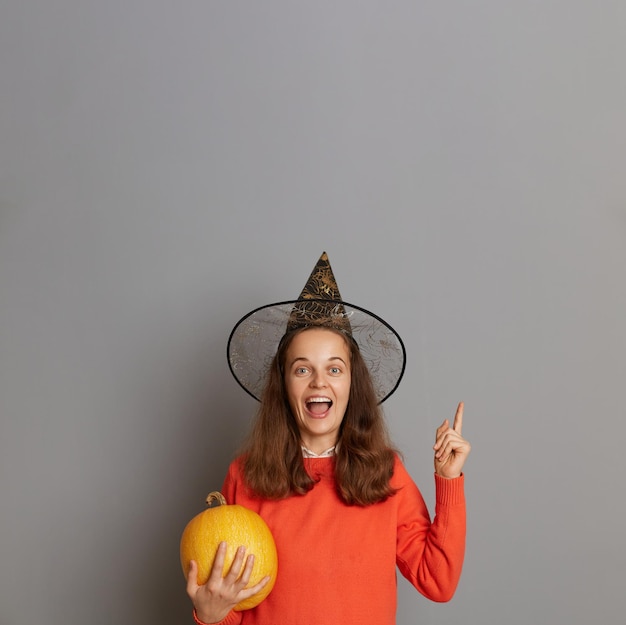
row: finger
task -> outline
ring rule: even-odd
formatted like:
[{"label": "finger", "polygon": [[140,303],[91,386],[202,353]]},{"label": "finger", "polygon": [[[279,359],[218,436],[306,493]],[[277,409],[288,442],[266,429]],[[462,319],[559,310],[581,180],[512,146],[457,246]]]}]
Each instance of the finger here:
[{"label": "finger", "polygon": [[222,540],[218,546],[213,564],[211,570],[209,578],[210,582],[216,582],[222,579],[222,575],[227,549],[227,543]]},{"label": "finger", "polygon": [[255,594],[261,590],[270,582],[271,578],[272,577],[268,575],[261,579],[259,583],[249,589],[247,589],[253,593],[251,594]]},{"label": "finger", "polygon": [[245,551],[245,547],[239,546],[237,550],[234,558],[228,573],[225,578],[228,582],[233,583],[239,578],[244,564]]},{"label": "finger", "polygon": [[447,438],[442,446],[438,452],[437,451],[436,457],[440,462],[445,463],[449,458],[457,449],[456,440],[449,438]]},{"label": "finger", "polygon": [[436,454],[435,458],[437,462],[443,465],[464,454],[464,445],[462,440],[448,439],[440,451]]},{"label": "finger", "polygon": [[442,443],[441,447],[435,455],[436,458],[441,458],[449,454],[460,454],[465,455],[469,454],[471,447],[468,441],[454,432],[453,430]]},{"label": "finger", "polygon": [[448,429],[445,433],[441,435],[436,444],[437,457],[443,456],[445,448],[450,448],[455,449],[461,446],[464,440],[461,436],[452,429]]},{"label": "finger", "polygon": [[187,592],[190,597],[194,597],[199,587],[197,582],[198,568],[198,564],[193,560],[190,562],[187,579]]},{"label": "finger", "polygon": [[457,432],[460,435],[462,431],[463,418],[464,408],[464,403],[460,402],[458,405],[453,424],[453,430]]},{"label": "finger", "polygon": [[450,452],[450,444],[448,439],[444,439],[440,444],[435,454],[436,461],[445,462]]},{"label": "finger", "polygon": [[449,428],[449,420],[445,419],[442,424],[436,431],[436,440],[433,449],[438,449],[441,443],[443,437]]},{"label": "finger", "polygon": [[445,419],[441,426],[437,429],[436,436],[436,440],[434,448],[437,448],[441,446],[446,437],[452,434],[455,434],[455,432],[450,426],[449,419]]},{"label": "finger", "polygon": [[244,600],[256,594],[262,590],[269,582],[271,578],[270,576],[267,576],[262,579],[255,585],[245,589],[240,592],[238,596],[238,600]]},{"label": "finger", "polygon": [[249,554],[246,559],[244,568],[240,578],[239,579],[240,586],[245,589],[250,579],[253,570],[255,558],[253,554]]}]

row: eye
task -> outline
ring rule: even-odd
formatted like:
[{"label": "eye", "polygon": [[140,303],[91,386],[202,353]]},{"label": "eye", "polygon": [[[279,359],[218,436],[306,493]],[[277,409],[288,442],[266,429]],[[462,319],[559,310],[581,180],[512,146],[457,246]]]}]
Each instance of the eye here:
[{"label": "eye", "polygon": [[309,370],[305,367],[301,366],[302,367],[297,367],[295,370],[295,374],[298,375],[303,375],[307,373],[308,371]]},{"label": "eye", "polygon": [[334,375],[337,375],[341,373],[341,369],[338,367],[331,367],[330,369],[330,373]]}]

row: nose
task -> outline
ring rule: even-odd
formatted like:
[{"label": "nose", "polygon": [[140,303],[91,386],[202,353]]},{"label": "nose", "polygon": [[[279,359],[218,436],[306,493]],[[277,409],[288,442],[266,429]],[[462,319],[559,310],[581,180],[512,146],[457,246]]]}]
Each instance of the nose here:
[{"label": "nose", "polygon": [[322,373],[317,372],[312,375],[310,385],[314,388],[322,388],[326,386],[326,382],[325,378]]}]

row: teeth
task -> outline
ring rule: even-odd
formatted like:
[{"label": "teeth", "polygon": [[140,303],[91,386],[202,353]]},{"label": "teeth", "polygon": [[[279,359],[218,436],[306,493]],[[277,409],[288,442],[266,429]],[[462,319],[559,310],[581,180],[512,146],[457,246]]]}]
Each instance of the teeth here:
[{"label": "teeth", "polygon": [[331,401],[329,398],[319,397],[315,397],[313,398],[309,398],[306,403],[331,403]]}]

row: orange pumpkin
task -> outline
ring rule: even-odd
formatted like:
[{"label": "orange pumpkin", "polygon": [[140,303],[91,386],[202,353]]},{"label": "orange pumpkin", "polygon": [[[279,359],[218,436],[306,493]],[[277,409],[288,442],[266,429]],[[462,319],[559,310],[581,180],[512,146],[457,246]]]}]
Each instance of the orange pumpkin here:
[{"label": "orange pumpkin", "polygon": [[220,492],[211,492],[206,500],[209,507],[215,501],[219,502],[218,506],[208,508],[191,519],[183,531],[180,546],[181,565],[186,578],[188,574],[190,561],[195,560],[198,565],[197,584],[202,585],[207,582],[219,544],[224,540],[227,544],[227,551],[222,575],[225,576],[229,571],[238,547],[242,545],[246,547],[246,554],[255,554],[254,565],[248,586],[253,586],[266,576],[270,575],[270,580],[263,589],[251,597],[239,603],[234,609],[240,611],[255,607],[269,594],[275,583],[277,571],[277,551],[272,534],[265,522],[258,514],[240,505],[228,505]]}]

